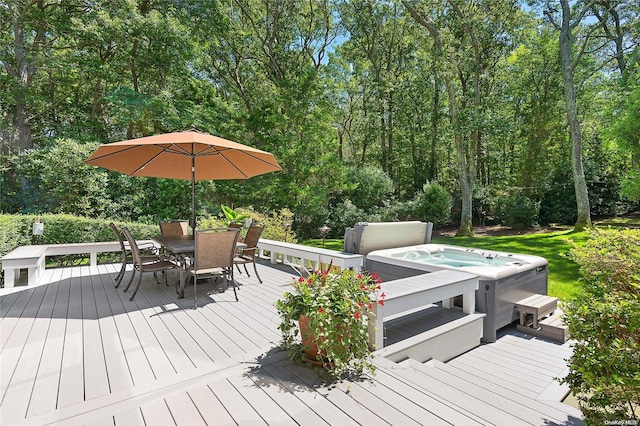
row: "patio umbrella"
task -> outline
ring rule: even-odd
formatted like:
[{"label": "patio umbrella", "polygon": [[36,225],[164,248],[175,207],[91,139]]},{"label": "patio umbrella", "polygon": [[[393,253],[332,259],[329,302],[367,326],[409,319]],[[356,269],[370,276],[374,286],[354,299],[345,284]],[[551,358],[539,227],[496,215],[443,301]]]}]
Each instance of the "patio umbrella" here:
[{"label": "patio umbrella", "polygon": [[131,176],[144,176],[190,180],[192,189],[192,218],[191,225],[194,232],[196,227],[195,182],[202,180],[218,180],[247,179],[257,175],[282,170],[272,154],[261,150],[205,133],[192,130],[151,136],[101,145],[84,163],[90,164],[124,173]]}]

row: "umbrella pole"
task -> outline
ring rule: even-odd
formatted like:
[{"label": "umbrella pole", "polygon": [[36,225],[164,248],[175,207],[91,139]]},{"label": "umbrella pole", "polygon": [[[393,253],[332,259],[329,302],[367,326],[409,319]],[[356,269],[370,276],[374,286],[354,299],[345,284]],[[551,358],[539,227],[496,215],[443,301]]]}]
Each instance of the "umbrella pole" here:
[{"label": "umbrella pole", "polygon": [[192,229],[192,233],[195,238],[196,220],[196,216],[195,193],[195,158],[196,157],[192,156],[192,198],[192,219],[191,223]]},{"label": "umbrella pole", "polygon": [[[192,157],[192,232],[194,240],[196,239],[196,223],[195,200],[195,157]],[[194,309],[197,309],[197,274],[194,274]]]}]

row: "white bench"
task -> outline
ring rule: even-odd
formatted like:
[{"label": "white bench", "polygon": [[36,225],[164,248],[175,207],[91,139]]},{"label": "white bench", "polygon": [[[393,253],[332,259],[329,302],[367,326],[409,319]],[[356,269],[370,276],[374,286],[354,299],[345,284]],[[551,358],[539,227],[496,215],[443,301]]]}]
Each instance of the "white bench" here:
[{"label": "white bench", "polygon": [[12,288],[19,277],[21,269],[28,269],[28,284],[33,285],[38,282],[45,268],[45,264],[46,246],[42,245],[32,245],[30,246],[20,246],[3,256],[1,260],[4,273],[4,288]]},{"label": "white bench", "polygon": [[[115,241],[111,242],[74,243],[60,244],[19,246],[4,256],[0,260],[2,264],[2,269],[5,273],[4,282],[4,288],[12,288],[19,277],[21,269],[28,269],[28,285],[36,285],[45,269],[46,263],[46,256],[64,255],[73,254],[89,254],[91,266],[97,266],[97,254],[105,252],[119,252],[121,249],[119,242]],[[139,241],[140,244],[153,243],[149,240]]]},{"label": "white bench", "polygon": [[[260,239],[258,243],[259,255],[263,258],[269,258],[272,264],[278,263],[278,256],[281,255],[283,264],[291,265],[296,270],[299,266],[306,270],[306,265],[311,262],[314,269],[318,269],[321,263],[331,264],[344,269],[352,268],[356,271],[360,271],[363,267],[364,259],[364,255],[336,251],[328,249],[305,246],[297,244],[265,239]],[[292,262],[292,256],[301,260],[298,262]],[[264,251],[270,252],[270,256],[265,256]]]},{"label": "white bench", "polygon": [[432,304],[441,301],[444,308],[453,308],[453,298],[459,295],[463,296],[463,314],[475,314],[475,292],[478,287],[478,276],[464,272],[452,270],[444,270],[381,283],[381,292],[385,293],[384,306],[374,303],[374,315],[369,320],[368,328],[370,339],[370,346],[372,350],[382,349],[384,345],[384,339],[383,326],[385,321],[414,312],[418,309],[428,307]]}]

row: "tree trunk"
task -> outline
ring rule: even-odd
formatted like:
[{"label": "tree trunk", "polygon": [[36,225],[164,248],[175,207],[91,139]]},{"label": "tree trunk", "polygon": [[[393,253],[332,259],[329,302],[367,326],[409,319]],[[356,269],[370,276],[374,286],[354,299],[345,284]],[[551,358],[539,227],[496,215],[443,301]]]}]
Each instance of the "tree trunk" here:
[{"label": "tree trunk", "polygon": [[390,91],[388,97],[389,102],[388,105],[387,137],[387,171],[388,175],[392,180],[394,177],[394,158],[393,123],[393,91]]},{"label": "tree trunk", "polygon": [[[458,176],[461,189],[462,205],[460,224],[456,236],[473,236],[472,217],[472,198],[473,182],[474,178],[472,169],[473,161],[470,154],[470,149],[464,136],[458,128],[458,117],[459,107],[454,86],[449,73],[444,71],[444,79],[449,101],[449,109],[451,122],[455,132],[455,144],[457,156]],[[403,0],[402,3],[410,14],[417,22],[428,30],[433,38],[435,47],[439,57],[446,58],[439,31],[432,19],[429,16],[420,14],[415,8],[406,1]]]},{"label": "tree trunk", "polygon": [[562,10],[562,22],[560,32],[560,45],[565,99],[567,111],[567,117],[569,126],[572,145],[572,172],[577,205],[577,221],[575,227],[576,230],[580,230],[591,225],[590,209],[587,186],[582,163],[582,141],[581,126],[577,112],[576,97],[571,56],[571,48],[572,40],[570,22],[570,12],[568,0],[561,0]]},{"label": "tree trunk", "polygon": [[[29,123],[29,115],[26,94],[31,84],[33,74],[35,69],[33,65],[29,63],[26,55],[26,51],[24,29],[24,22],[22,16],[22,11],[15,4],[12,15],[12,23],[14,35],[14,43],[15,67],[6,66],[8,73],[18,79],[20,86],[15,95],[15,107],[12,120],[12,124],[11,139],[9,145],[16,148],[20,152],[32,147],[31,133]],[[10,147],[9,151],[13,151]]]},{"label": "tree trunk", "polygon": [[430,152],[429,181],[433,181],[437,177],[436,160],[436,149],[438,138],[438,125],[440,118],[439,109],[440,111],[440,80],[434,63],[433,71],[434,83],[434,92],[433,107],[431,119],[431,131],[432,129]]}]

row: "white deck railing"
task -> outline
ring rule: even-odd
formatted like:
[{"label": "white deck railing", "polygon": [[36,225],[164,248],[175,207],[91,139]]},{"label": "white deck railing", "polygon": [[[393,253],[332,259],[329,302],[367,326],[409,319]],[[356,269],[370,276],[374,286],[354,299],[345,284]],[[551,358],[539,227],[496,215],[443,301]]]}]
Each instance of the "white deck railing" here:
[{"label": "white deck railing", "polygon": [[319,269],[322,264],[330,264],[344,269],[351,268],[357,271],[362,270],[364,262],[364,256],[362,255],[321,248],[312,247],[291,243],[265,239],[260,239],[258,243],[259,255],[262,258],[269,259],[273,265],[279,262],[291,266],[299,272],[305,272],[311,269]]}]

